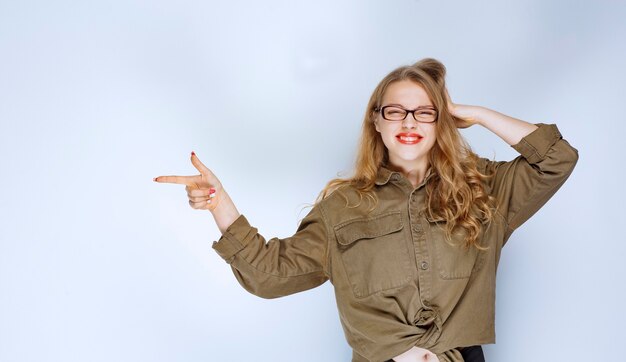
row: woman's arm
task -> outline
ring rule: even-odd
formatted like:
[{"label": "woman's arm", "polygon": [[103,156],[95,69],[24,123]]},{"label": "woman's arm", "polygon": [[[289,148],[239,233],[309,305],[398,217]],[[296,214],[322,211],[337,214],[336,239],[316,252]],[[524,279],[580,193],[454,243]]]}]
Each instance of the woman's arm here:
[{"label": "woman's arm", "polygon": [[464,128],[476,124],[480,124],[495,133],[521,154],[512,161],[493,161],[480,157],[477,166],[480,172],[490,175],[485,181],[489,192],[495,199],[497,211],[504,219],[508,227],[502,246],[514,230],[520,226],[541,208],[556,192],[564,183],[572,172],[578,160],[578,151],[563,138],[555,124],[539,124],[535,125],[513,118],[483,107],[453,104],[447,95],[448,109],[453,116],[459,128]]},{"label": "woman's arm", "polygon": [[457,127],[462,128],[466,128],[474,124],[478,124],[488,129],[497,135],[510,145],[512,146],[520,142],[526,136],[538,128],[536,125],[514,118],[484,107],[458,104],[453,104],[446,90],[448,105],[448,109],[457,122]]},{"label": "woman's arm", "polygon": [[215,175],[192,152],[191,161],[200,174],[195,176],[159,176],[153,180],[162,183],[185,184],[190,206],[195,209],[210,210],[222,235],[219,240],[214,242],[212,247],[232,268],[237,279],[243,287],[251,293],[264,298],[274,298],[295,293],[316,287],[329,279],[327,268],[328,243],[327,228],[321,205],[317,204],[301,222],[295,234],[291,237],[266,239],[241,215]]}]

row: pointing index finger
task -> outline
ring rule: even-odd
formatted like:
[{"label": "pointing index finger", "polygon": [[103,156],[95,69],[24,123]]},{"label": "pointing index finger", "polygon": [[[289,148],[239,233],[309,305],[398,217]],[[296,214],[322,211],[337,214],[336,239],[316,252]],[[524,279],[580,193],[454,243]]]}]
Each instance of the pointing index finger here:
[{"label": "pointing index finger", "polygon": [[191,186],[195,186],[197,182],[202,182],[202,175],[188,176],[177,176],[173,175],[171,176],[160,176],[153,179],[156,182],[163,183],[182,184]]}]

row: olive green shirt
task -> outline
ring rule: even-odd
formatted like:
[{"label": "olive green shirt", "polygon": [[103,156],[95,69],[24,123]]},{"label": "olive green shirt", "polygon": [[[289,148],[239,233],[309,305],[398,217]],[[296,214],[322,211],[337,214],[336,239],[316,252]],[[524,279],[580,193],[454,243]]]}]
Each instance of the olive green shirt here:
[{"label": "olive green shirt", "polygon": [[[446,242],[440,223],[428,219],[423,212],[425,201],[425,184],[433,175],[427,175],[422,183],[415,188],[402,174],[383,167],[379,170],[375,190],[379,200],[375,210],[368,214],[369,203],[364,199],[359,207],[345,208],[345,195],[353,206],[360,200],[356,191],[349,187],[342,187],[314,206],[291,237],[266,240],[241,214],[212,246],[231,267],[239,283],[251,293],[264,298],[277,298],[310,289],[330,280],[333,286],[341,324],[348,342],[353,349],[353,361],[386,361],[416,346],[427,349],[438,355],[441,361],[463,361],[457,347],[495,343],[495,306],[496,272],[502,248],[513,232],[543,206],[570,175],[578,159],[578,152],[565,141],[555,125],[538,124],[538,128],[512,147],[521,154],[510,162],[497,162],[479,158],[478,169],[484,173],[496,172],[485,181],[486,191],[495,198],[495,218],[480,232],[480,245],[489,247],[485,252],[452,245]],[[454,243],[461,243],[461,234],[453,236]]]}]

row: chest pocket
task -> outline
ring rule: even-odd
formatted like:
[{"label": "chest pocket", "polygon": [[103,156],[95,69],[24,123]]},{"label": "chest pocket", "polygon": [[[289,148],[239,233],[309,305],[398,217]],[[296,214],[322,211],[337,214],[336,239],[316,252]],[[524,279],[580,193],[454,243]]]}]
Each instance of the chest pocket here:
[{"label": "chest pocket", "polygon": [[407,284],[412,278],[409,255],[409,248],[403,229],[403,221],[401,211],[396,211],[378,215],[371,217],[353,220],[335,226],[335,233],[338,244],[339,253],[355,297],[362,298],[383,290],[394,288]]},{"label": "chest pocket", "polygon": [[436,261],[441,279],[460,279],[469,278],[474,270],[476,270],[481,266],[484,255],[475,246],[467,249],[463,246],[466,235],[464,231],[460,231],[452,235],[452,240],[448,240],[445,236],[445,224],[441,222],[429,222],[429,236],[431,241],[434,245]]}]

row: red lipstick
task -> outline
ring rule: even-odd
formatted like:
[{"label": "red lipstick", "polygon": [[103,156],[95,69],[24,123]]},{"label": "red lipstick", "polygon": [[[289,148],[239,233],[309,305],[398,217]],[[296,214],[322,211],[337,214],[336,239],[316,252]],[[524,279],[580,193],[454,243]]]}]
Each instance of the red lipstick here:
[{"label": "red lipstick", "polygon": [[423,138],[424,137],[416,133],[399,133],[396,137],[400,143],[408,145],[411,145],[419,143]]}]

